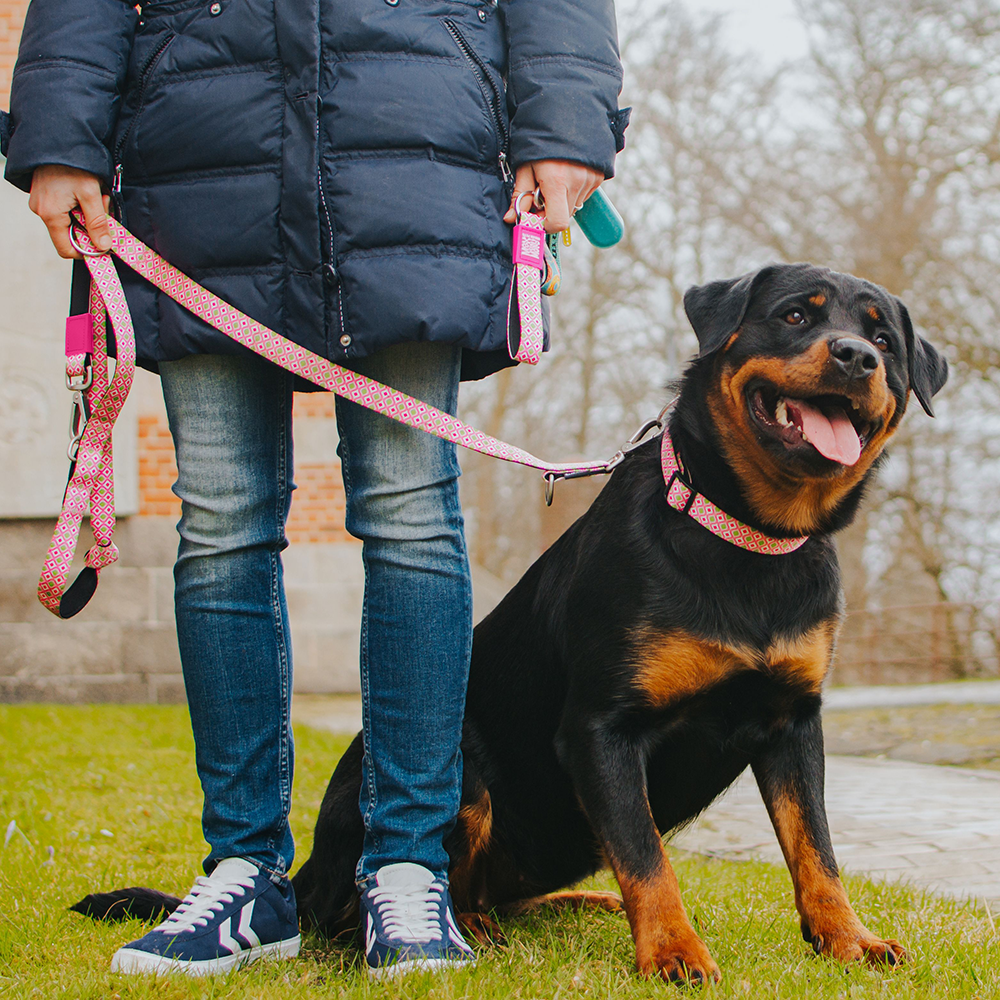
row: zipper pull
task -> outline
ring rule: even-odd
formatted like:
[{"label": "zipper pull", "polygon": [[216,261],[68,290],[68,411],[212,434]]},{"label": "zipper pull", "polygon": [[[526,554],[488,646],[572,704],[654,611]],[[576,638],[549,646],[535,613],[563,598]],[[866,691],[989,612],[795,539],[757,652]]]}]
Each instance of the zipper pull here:
[{"label": "zipper pull", "polygon": [[502,151],[499,155],[498,160],[502,177],[505,185],[512,185],[514,180],[513,174],[510,169],[506,153]]},{"label": "zipper pull", "polygon": [[124,203],[121,192],[122,188],[122,183],[123,165],[119,163],[114,166],[113,180],[111,194],[111,203],[114,215],[121,224],[125,226],[125,210]]}]

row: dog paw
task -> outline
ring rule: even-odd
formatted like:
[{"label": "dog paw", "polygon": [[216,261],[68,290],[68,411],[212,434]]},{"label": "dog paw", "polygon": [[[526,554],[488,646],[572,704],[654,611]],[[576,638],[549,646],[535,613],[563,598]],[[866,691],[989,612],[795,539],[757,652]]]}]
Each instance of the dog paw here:
[{"label": "dog paw", "polygon": [[690,985],[707,985],[721,980],[721,972],[704,943],[695,934],[686,937],[662,942],[648,955],[637,954],[637,962],[640,973],[648,977],[658,976],[668,981]]},{"label": "dog paw", "polygon": [[843,962],[866,962],[872,965],[896,966],[908,960],[907,953],[898,941],[891,939],[880,939],[860,924],[829,928],[824,932],[810,931],[808,927],[803,926],[803,934],[816,953],[836,959]]},{"label": "dog paw", "polygon": [[500,925],[489,915],[481,912],[467,912],[458,914],[457,920],[463,932],[474,939],[480,946],[495,946],[502,947],[506,945],[506,937]]}]

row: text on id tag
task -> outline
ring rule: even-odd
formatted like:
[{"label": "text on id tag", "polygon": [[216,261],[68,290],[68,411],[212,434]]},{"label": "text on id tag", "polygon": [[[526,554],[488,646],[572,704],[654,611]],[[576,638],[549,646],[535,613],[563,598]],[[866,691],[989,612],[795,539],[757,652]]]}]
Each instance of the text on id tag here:
[{"label": "text on id tag", "polygon": [[523,223],[517,223],[513,229],[513,261],[514,265],[527,264],[540,270],[544,269],[544,252],[543,248],[544,232],[542,228],[533,226]]}]

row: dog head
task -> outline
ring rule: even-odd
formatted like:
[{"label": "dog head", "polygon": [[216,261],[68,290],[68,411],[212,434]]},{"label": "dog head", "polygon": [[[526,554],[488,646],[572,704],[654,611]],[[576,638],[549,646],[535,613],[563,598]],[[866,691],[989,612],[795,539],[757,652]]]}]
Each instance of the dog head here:
[{"label": "dog head", "polygon": [[929,343],[915,334],[905,305],[880,287],[858,278],[807,264],[771,265],[754,273],[689,289],[684,305],[700,344],[696,368],[710,370],[706,400],[719,447],[756,516],[786,531],[812,533],[828,523],[841,503],[860,487],[900,422],[911,391],[928,414],[932,416],[931,398],[947,381],[947,363]]}]

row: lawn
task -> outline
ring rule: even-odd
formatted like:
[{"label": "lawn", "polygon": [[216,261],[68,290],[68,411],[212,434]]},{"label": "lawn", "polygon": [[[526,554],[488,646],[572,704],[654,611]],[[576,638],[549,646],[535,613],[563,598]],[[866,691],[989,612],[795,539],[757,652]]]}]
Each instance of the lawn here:
[{"label": "lawn", "polygon": [[[90,890],[143,884],[173,892],[186,891],[205,850],[200,833],[200,802],[186,711],[181,707],[121,706],[0,706],[0,830],[7,838],[0,852],[0,997],[117,999],[243,998],[408,997],[553,999],[579,996],[636,998],[671,995],[679,988],[635,977],[627,923],[618,915],[592,913],[538,916],[506,922],[507,946],[482,951],[475,969],[433,977],[415,976],[394,984],[371,984],[360,969],[352,944],[306,937],[301,960],[274,966],[261,963],[216,980],[117,976],[107,970],[116,946],[143,933],[142,924],[99,925],[65,909]],[[904,941],[913,961],[897,970],[848,967],[816,958],[798,935],[787,872],[774,866],[679,857],[676,866],[692,916],[722,969],[724,981],[710,993],[713,997],[908,998],[1000,998],[1000,939],[986,910],[856,879],[848,887],[861,916],[875,931]],[[297,730],[297,766],[293,820],[301,860],[308,855],[312,827],[325,782],[346,740],[303,727]],[[611,888],[606,876],[594,884]]]}]

